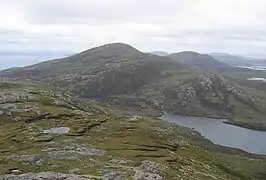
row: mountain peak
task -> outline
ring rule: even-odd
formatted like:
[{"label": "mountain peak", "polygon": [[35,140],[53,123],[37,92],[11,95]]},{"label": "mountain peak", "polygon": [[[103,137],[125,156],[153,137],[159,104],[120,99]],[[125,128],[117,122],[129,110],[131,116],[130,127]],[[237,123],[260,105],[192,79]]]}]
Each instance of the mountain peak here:
[{"label": "mountain peak", "polygon": [[96,47],[83,52],[81,53],[105,53],[126,54],[131,53],[129,54],[135,53],[139,53],[141,52],[132,46],[124,43],[117,42],[119,43],[111,43]]},{"label": "mountain peak", "polygon": [[200,59],[208,59],[213,61],[217,61],[210,56],[205,54],[200,54],[196,52],[192,51],[182,51],[182,52],[171,54],[168,56],[171,58],[175,58],[182,59],[188,61],[196,61]]},{"label": "mountain peak", "polygon": [[176,54],[181,54],[194,55],[200,55],[200,54],[194,51],[183,51],[179,53]]},{"label": "mountain peak", "polygon": [[117,43],[110,43],[103,45],[102,45],[97,48],[102,47],[109,48],[107,47],[111,48],[110,47],[125,48],[132,48],[136,49],[134,47],[128,44],[123,43],[119,42],[115,42]]}]

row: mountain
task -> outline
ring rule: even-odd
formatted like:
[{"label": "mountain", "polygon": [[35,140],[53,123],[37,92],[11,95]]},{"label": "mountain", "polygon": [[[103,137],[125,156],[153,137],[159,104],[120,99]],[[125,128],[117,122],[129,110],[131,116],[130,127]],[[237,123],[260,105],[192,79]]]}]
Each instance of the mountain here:
[{"label": "mountain", "polygon": [[191,67],[198,67],[205,70],[209,71],[218,72],[222,72],[233,68],[225,63],[223,63],[218,61],[212,57],[206,54],[201,54],[191,51],[185,51],[183,52],[177,53],[168,55],[173,61],[181,63]]},{"label": "mountain", "polygon": [[[92,97],[131,93],[143,85],[156,80],[160,77],[163,70],[171,66],[172,62],[170,62],[169,58],[143,53],[128,45],[120,43],[116,43],[112,44],[109,44],[88,50],[76,55],[66,58],[49,61],[23,68],[10,69],[2,72],[2,76],[6,76],[10,77],[28,79],[45,82],[54,86],[61,87],[70,92],[81,95],[85,97]],[[176,69],[178,70],[179,66],[175,64]]]},{"label": "mountain", "polygon": [[0,179],[10,180],[41,179],[51,180],[74,179],[78,180],[113,179],[176,179],[180,177],[184,179],[196,179],[201,180],[210,179],[226,179],[230,180],[243,179],[251,180],[256,179],[260,180],[265,179],[266,162],[264,157],[250,155],[244,152],[215,145],[192,130],[157,120],[152,117],[129,115],[121,110],[105,103],[104,104],[93,101],[81,101],[67,94],[57,90],[51,90],[41,86],[27,82],[19,82],[13,79],[1,78],[0,83],[0,160]]},{"label": "mountain", "polygon": [[[209,55],[204,54],[200,54],[195,52],[185,51],[187,52],[183,52],[172,54],[171,54],[167,57],[169,57],[174,61],[193,69],[193,71],[201,71],[208,72],[217,73],[225,77],[234,81],[235,83],[243,85],[252,88],[261,89],[259,90],[265,91],[266,89],[266,84],[259,81],[255,81],[251,82],[246,80],[252,77],[266,78],[266,71],[261,71],[262,68],[263,70],[263,66],[255,66],[257,65],[247,67],[243,64],[238,66],[238,67],[233,63],[226,63],[229,61],[223,61],[219,58],[217,58],[217,60],[213,57]],[[233,58],[238,59],[239,62],[241,57],[237,57],[231,56],[231,60]],[[216,56],[214,57],[220,57],[223,55],[221,54],[215,54]],[[263,63],[263,60],[259,61]],[[256,62],[255,60],[252,62]]]},{"label": "mountain", "polygon": [[169,55],[169,53],[161,51],[156,51],[152,52],[149,53],[160,56],[165,56]]},{"label": "mountain", "polygon": [[[228,78],[230,70],[239,75],[240,71],[231,66],[219,62],[208,55],[204,55],[193,52],[183,52],[174,54],[164,57],[141,52],[131,46],[119,43],[105,45],[88,50],[76,55],[61,59],[53,60],[22,68],[11,69],[0,72],[1,77],[14,78],[18,80],[25,79],[29,79],[29,81],[41,83],[50,87],[56,87],[83,99],[99,99],[125,109],[137,111],[152,115],[158,115],[164,111],[187,115],[223,118],[228,118],[231,123],[255,129],[266,130],[265,114],[266,102],[266,93],[262,91],[246,85],[241,85],[239,80],[231,79],[232,75]],[[246,71],[240,73],[247,75]]]}]

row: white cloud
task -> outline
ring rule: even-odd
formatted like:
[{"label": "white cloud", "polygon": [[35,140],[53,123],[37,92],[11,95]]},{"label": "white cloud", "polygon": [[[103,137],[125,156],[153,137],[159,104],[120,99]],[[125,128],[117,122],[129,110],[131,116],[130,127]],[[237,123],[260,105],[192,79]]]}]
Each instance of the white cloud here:
[{"label": "white cloud", "polygon": [[10,52],[38,52],[42,51],[49,52],[67,52],[71,53],[76,52],[106,43],[119,41],[131,44],[145,51],[162,50],[170,52],[175,52],[185,50],[191,50],[203,52],[225,52],[237,54],[266,54],[265,50],[266,44],[266,0],[168,0],[161,1],[147,0],[65,0],[25,0],[21,1],[13,0],[0,0],[1,4],[0,29],[0,46],[1,52],[7,51]]}]

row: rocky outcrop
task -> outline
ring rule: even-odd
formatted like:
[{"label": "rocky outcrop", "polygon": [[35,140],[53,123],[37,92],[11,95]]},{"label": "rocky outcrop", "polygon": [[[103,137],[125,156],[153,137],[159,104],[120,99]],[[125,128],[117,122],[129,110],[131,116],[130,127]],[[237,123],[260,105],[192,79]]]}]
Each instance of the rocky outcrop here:
[{"label": "rocky outcrop", "polygon": [[32,173],[17,175],[0,175],[0,180],[45,180],[43,179],[48,180],[100,180],[101,178],[101,177],[86,175],[83,176],[71,174],[66,174],[51,172],[42,172],[38,173]]},{"label": "rocky outcrop", "polygon": [[213,74],[206,74],[206,75],[192,79],[192,80],[181,85],[180,86],[165,88],[164,109],[166,111],[174,112],[185,115],[204,116],[216,117],[225,118],[231,118],[238,114],[237,108],[250,108],[254,110],[254,113],[259,113],[263,114],[266,107],[265,104],[266,101],[265,96],[260,96],[260,92],[255,95],[256,90],[250,90],[246,88],[231,84],[230,81],[219,75]]},{"label": "rocky outcrop", "polygon": [[13,92],[7,91],[5,92],[1,92],[0,97],[0,104],[11,103],[19,102],[23,102],[27,101],[25,102],[35,101],[36,99],[35,97],[31,95],[26,92],[23,92],[23,91],[19,93],[17,92]]},{"label": "rocky outcrop", "polygon": [[[117,180],[121,180],[123,179],[120,173],[114,171],[110,171],[109,172],[105,172],[102,176],[84,175],[67,174],[51,172],[30,173],[17,175],[12,174],[4,175],[0,175],[0,180],[41,180],[45,179],[46,180],[63,180],[61,179],[68,180]],[[128,170],[132,170],[134,171],[134,175],[132,177],[133,180],[164,180],[163,175],[169,170],[167,166],[164,166],[154,162],[147,161],[143,161],[141,165],[140,166],[135,168],[133,167],[128,167],[124,166],[123,168],[127,168]]]}]

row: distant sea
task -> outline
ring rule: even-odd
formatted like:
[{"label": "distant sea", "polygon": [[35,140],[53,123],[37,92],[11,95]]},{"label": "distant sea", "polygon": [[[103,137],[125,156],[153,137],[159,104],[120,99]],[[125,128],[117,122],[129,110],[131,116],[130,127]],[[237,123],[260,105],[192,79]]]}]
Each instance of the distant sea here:
[{"label": "distant sea", "polygon": [[11,53],[1,52],[0,50],[0,70],[1,70],[14,67],[21,67],[31,65],[42,62],[43,61],[52,59],[65,57],[72,54],[74,53],[68,52],[63,52],[65,51],[59,52],[27,52],[23,54],[24,53]]},{"label": "distant sea", "polygon": [[266,66],[259,66],[253,65],[255,66],[236,66],[238,67],[250,69],[255,70],[266,71]]}]

